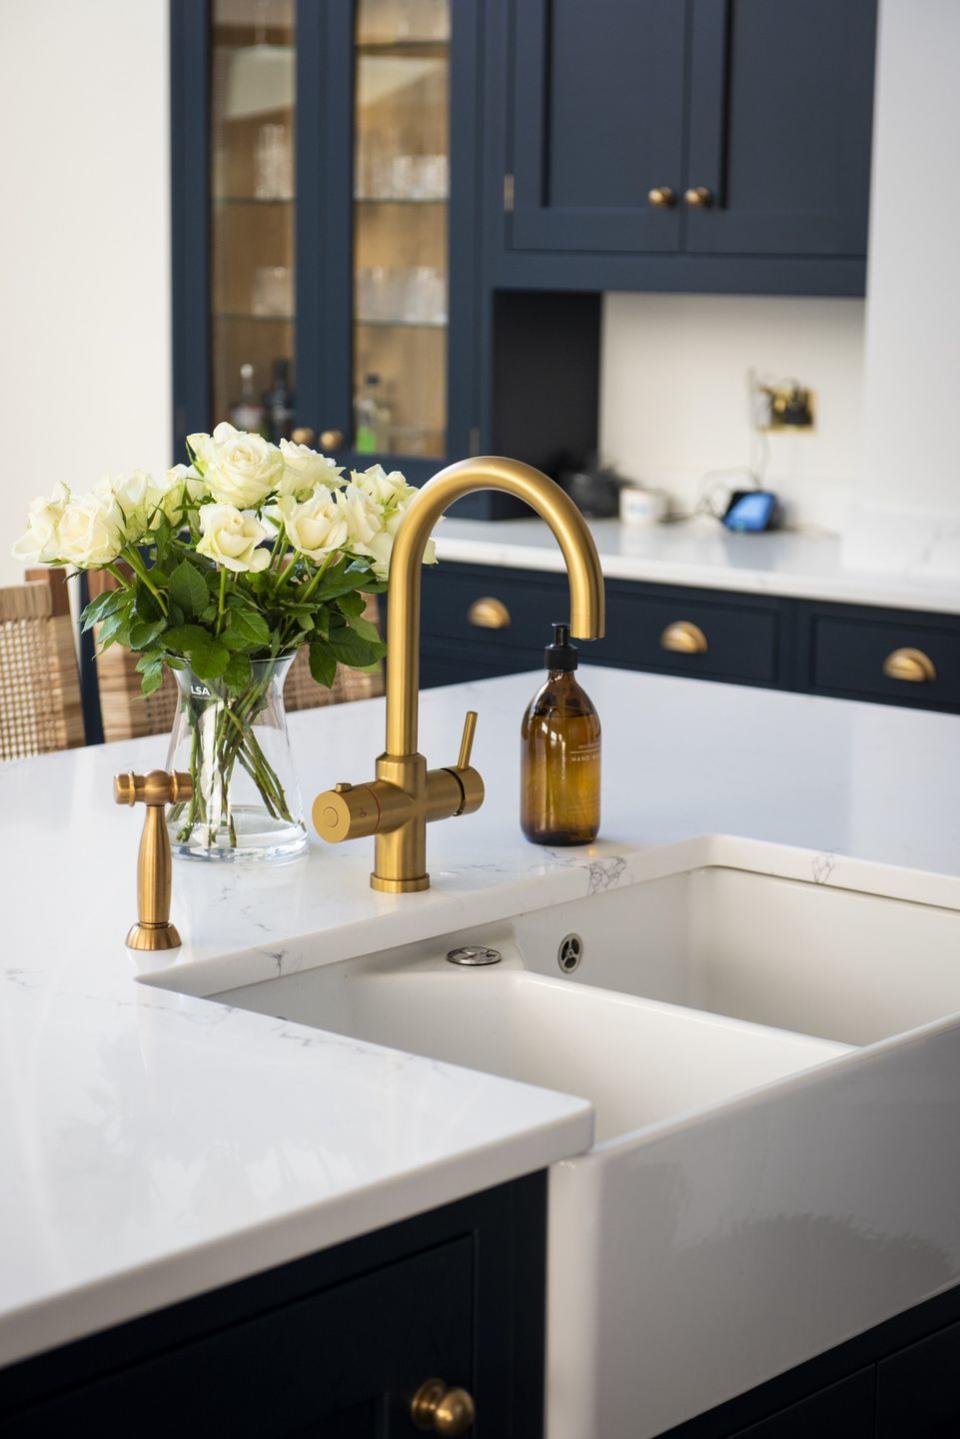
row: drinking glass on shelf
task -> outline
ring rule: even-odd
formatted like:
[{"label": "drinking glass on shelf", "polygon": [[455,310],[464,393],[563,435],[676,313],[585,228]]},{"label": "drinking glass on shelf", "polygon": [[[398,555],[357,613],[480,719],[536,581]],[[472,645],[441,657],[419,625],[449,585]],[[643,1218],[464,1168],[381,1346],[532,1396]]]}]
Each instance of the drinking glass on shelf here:
[{"label": "drinking glass on shelf", "polygon": [[287,266],[258,266],[254,272],[253,289],[251,306],[254,316],[289,317],[293,312],[293,277],[291,268]]},{"label": "drinking glass on shelf", "polygon": [[293,177],[293,153],[288,126],[283,123],[266,123],[259,126],[255,148],[255,176],[254,193],[257,199],[292,199],[294,190]]}]

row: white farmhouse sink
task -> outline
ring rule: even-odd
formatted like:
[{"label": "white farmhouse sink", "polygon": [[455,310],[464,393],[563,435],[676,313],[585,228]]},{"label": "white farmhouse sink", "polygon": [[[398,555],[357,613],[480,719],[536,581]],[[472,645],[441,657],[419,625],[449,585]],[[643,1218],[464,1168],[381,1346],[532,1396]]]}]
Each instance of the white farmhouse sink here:
[{"label": "white farmhouse sink", "polygon": [[[597,1140],[591,1152],[553,1167],[549,1176],[548,1439],[643,1439],[714,1406],[950,1285],[960,1279],[960,913],[756,872],[710,865],[612,889],[477,930],[325,966],[322,937],[302,954],[302,971],[215,996],[232,1004],[584,1096],[597,1110]],[[445,961],[449,948],[475,942],[497,947],[504,958],[494,967],[462,969]],[[569,975],[557,959],[569,935],[578,936],[582,958]]]}]

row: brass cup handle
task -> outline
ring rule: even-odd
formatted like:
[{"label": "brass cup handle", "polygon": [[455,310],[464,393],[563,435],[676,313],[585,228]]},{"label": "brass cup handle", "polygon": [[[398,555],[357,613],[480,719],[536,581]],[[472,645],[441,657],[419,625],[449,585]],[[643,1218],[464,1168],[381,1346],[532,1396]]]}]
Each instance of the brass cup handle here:
[{"label": "brass cup handle", "polygon": [[418,1430],[448,1436],[464,1435],[473,1425],[476,1415],[474,1402],[469,1392],[461,1388],[449,1388],[442,1379],[433,1378],[424,1382],[413,1397],[410,1413],[413,1426]]},{"label": "brass cup handle", "polygon": [[662,649],[672,652],[687,654],[705,654],[709,648],[707,638],[699,626],[689,621],[681,620],[672,623],[663,630],[660,637],[660,645]]},{"label": "brass cup handle", "polygon": [[713,194],[706,186],[697,186],[686,189],[684,196],[684,201],[687,207],[704,209],[713,206]]},{"label": "brass cup handle", "polygon": [[495,629],[508,628],[511,624],[511,615],[506,605],[498,598],[486,596],[474,601],[470,606],[467,613],[467,619],[470,624],[476,627]]},{"label": "brass cup handle", "polygon": [[335,451],[340,449],[344,443],[344,436],[342,431],[336,428],[332,428],[323,430],[320,435],[320,447],[322,451]]},{"label": "brass cup handle", "polygon": [[922,650],[911,647],[897,648],[887,656],[883,664],[883,673],[886,677],[897,680],[915,683],[934,682],[937,677],[936,667],[931,659]]},{"label": "brass cup handle", "polygon": [[655,208],[669,208],[675,206],[677,202],[676,192],[670,186],[655,186],[648,191],[648,203]]},{"label": "brass cup handle", "polygon": [[294,443],[301,444],[311,447],[315,444],[316,438],[316,432],[311,426],[300,426],[293,429],[291,433],[291,439]]}]

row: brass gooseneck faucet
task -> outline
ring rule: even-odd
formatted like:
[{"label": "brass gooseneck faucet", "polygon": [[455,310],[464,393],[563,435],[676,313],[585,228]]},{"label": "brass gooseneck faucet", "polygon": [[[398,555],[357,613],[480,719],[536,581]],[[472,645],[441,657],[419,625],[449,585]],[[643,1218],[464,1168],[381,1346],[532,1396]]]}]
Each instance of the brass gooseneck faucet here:
[{"label": "brass gooseneck faucet", "polygon": [[421,567],[426,544],[440,516],[457,499],[483,489],[499,490],[522,499],[543,517],[556,537],[564,557],[570,585],[570,630],[574,636],[593,640],[604,634],[604,581],[593,538],[579,510],[566,493],[543,473],[523,463],[502,457],[479,457],[454,463],[434,476],[414,499],[396,534],[391,560],[388,599],[386,710],[386,748],[376,763],[376,780],[360,785],[341,784],[315,798],[313,821],[321,838],[333,843],[371,835],[376,837],[372,888],[389,893],[415,892],[430,886],[426,865],[426,826],[429,821],[475,812],[484,800],[483,780],[469,762],[477,714],[468,711],[457,765],[428,771],[425,758],[418,751]]}]

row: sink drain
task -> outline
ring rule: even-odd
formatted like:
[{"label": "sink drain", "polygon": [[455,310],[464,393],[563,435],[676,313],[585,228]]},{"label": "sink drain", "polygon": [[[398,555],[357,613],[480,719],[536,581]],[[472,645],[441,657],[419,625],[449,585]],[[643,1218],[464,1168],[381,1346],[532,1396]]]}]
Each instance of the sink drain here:
[{"label": "sink drain", "polygon": [[502,958],[501,952],[493,948],[478,946],[463,946],[451,950],[446,954],[447,961],[458,965],[472,967],[492,965],[500,962]]},{"label": "sink drain", "polygon": [[558,966],[564,974],[571,974],[578,968],[581,962],[584,948],[582,939],[577,933],[570,933],[564,937],[559,946],[557,954]]}]

